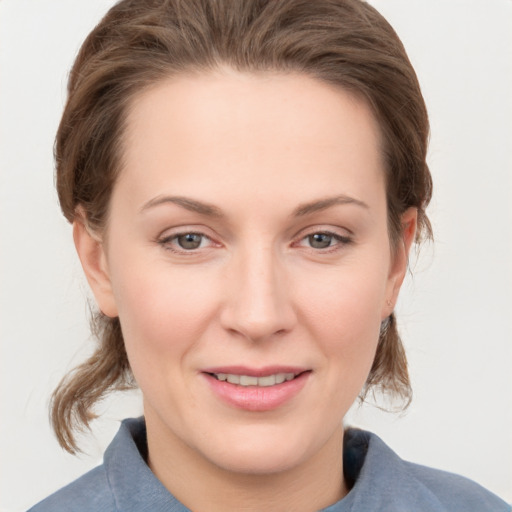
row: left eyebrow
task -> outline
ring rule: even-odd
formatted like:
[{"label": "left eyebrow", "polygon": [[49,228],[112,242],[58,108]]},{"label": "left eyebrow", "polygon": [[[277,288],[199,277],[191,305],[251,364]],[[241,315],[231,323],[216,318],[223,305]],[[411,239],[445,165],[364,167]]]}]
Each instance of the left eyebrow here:
[{"label": "left eyebrow", "polygon": [[346,195],[337,195],[339,196],[330,197],[299,205],[294,211],[292,215],[297,217],[306,215],[327,209],[336,205],[354,205],[359,206],[365,209],[369,209],[368,205],[362,201]]}]

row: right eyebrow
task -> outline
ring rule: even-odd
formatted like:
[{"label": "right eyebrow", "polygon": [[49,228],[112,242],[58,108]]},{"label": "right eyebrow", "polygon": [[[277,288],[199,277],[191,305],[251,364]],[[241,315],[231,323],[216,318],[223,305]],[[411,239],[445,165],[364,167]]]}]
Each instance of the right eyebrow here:
[{"label": "right eyebrow", "polygon": [[225,216],[218,207],[211,204],[199,201],[189,198],[181,196],[157,196],[144,204],[140,210],[141,213],[147,210],[163,204],[175,204],[190,211],[211,217],[219,218]]}]

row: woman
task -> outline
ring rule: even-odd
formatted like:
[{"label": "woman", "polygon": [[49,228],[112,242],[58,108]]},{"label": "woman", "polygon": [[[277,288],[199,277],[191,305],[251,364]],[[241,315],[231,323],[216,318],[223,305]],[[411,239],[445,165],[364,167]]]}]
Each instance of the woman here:
[{"label": "woman", "polygon": [[70,451],[77,450],[74,431],[93,417],[93,405],[108,391],[138,384],[144,397],[144,419],[126,421],[106,453],[103,465],[33,508],[37,510],[430,510],[509,510],[503,501],[465,479],[403,462],[372,433],[342,428],[342,419],[356,398],[378,389],[409,402],[410,390],[406,363],[393,312],[413,242],[431,234],[425,210],[431,195],[431,179],[425,160],[429,121],[414,72],[395,33],[374,9],[357,0],[316,2],[130,1],[118,3],[85,41],[70,76],[68,100],[56,141],[57,185],[63,213],[73,225],[76,248],[100,311],[95,323],[101,341],[97,352],[58,387],[52,405],[53,424],[61,444]]}]

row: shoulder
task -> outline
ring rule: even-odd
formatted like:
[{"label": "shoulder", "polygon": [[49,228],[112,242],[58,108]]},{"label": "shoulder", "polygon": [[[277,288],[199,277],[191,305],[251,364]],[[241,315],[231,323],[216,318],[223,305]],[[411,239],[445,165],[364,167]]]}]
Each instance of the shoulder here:
[{"label": "shoulder", "polygon": [[109,485],[107,475],[103,465],[92,470],[70,484],[51,495],[30,509],[29,512],[88,512],[93,510],[99,512],[112,512],[116,510],[113,495]]},{"label": "shoulder", "polygon": [[186,508],[172,496],[151,471],[147,464],[147,446],[145,422],[143,418],[123,420],[118,432],[105,452],[103,464],[44,500],[28,511],[31,512],[113,512],[117,511],[130,512],[166,510],[178,512],[187,512]]},{"label": "shoulder", "polygon": [[403,460],[376,435],[358,429],[349,429],[345,448],[349,453],[349,457],[344,453],[344,462],[355,468],[355,482],[347,498],[354,502],[356,510],[375,511],[392,510],[396,512],[400,511],[421,510],[425,512],[510,512],[511,508],[501,499],[474,482],[461,476],[412,463]]},{"label": "shoulder", "polygon": [[455,512],[459,511],[463,512],[482,511],[511,512],[511,507],[498,497],[477,483],[469,479],[459,475],[444,471],[434,469],[416,464],[403,461],[405,470],[409,473],[411,480],[415,481],[430,492],[445,506],[447,510]]}]

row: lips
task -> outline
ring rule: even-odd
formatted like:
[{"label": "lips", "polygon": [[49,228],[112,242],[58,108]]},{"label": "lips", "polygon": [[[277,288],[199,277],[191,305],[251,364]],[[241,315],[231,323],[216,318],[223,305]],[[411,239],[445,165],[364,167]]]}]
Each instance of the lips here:
[{"label": "lips", "polygon": [[284,367],[270,367],[262,369],[254,369],[243,367],[225,367],[207,369],[202,372],[214,395],[223,402],[233,407],[249,411],[260,412],[276,409],[293,399],[304,387],[311,374],[311,370],[302,368]]},{"label": "lips", "polygon": [[229,373],[214,373],[213,375],[220,381],[226,381],[231,384],[235,384],[243,386],[255,386],[266,387],[273,386],[277,384],[282,384],[283,382],[292,380],[296,377],[296,373],[278,373],[260,377],[249,375],[241,375]]}]

